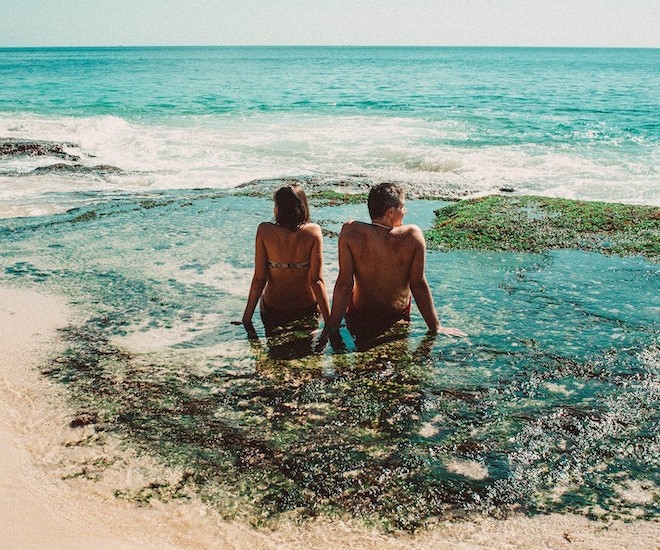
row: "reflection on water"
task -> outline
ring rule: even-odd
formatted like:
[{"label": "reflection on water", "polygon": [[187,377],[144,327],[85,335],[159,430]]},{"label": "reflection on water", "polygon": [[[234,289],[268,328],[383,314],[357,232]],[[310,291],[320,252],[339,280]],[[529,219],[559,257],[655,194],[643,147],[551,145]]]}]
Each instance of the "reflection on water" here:
[{"label": "reflection on water", "polygon": [[[428,254],[428,275],[442,320],[471,334],[467,340],[424,336],[424,322],[415,311],[410,326],[396,326],[370,349],[358,351],[343,328],[344,345],[314,349],[307,330],[266,338],[259,322],[252,338],[230,321],[240,318],[250,281],[254,232],[258,222],[270,216],[271,201],[246,197],[204,196],[200,193],[140,202],[120,201],[53,217],[6,220],[0,225],[0,282],[41,286],[70,295],[87,315],[65,333],[70,348],[47,369],[49,375],[66,384],[81,408],[98,412],[97,430],[115,430],[133,444],[181,470],[180,482],[166,489],[170,496],[200,495],[227,517],[243,517],[258,524],[271,518],[350,514],[395,529],[413,530],[437,517],[453,517],[472,512],[500,515],[514,509],[537,512],[572,510],[598,516],[648,517],[656,514],[660,445],[659,433],[658,268],[643,261],[564,251],[541,255],[464,252]],[[358,207],[316,208],[312,215],[333,231],[347,217],[363,216]],[[326,239],[326,276],[331,285],[336,275],[336,240]],[[138,494],[117,493],[123,498],[157,499],[164,488]],[[644,490],[631,497],[631,485]]]}]

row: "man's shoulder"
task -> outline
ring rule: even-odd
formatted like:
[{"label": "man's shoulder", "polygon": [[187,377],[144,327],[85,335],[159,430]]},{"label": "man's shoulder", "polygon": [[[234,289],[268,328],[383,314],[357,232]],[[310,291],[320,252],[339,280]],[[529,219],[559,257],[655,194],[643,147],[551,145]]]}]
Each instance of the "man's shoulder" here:
[{"label": "man's shoulder", "polygon": [[402,246],[406,249],[410,250],[425,249],[425,239],[422,231],[417,225],[411,224],[409,225],[405,225],[397,228],[397,236]]},{"label": "man's shoulder", "polygon": [[359,233],[363,232],[367,224],[363,222],[353,220],[349,220],[344,222],[340,232],[340,236],[348,236]]},{"label": "man's shoulder", "polygon": [[401,231],[403,233],[411,235],[421,235],[423,234],[421,230],[418,225],[412,224],[405,224],[407,225],[403,225],[399,228]]},{"label": "man's shoulder", "polygon": [[423,241],[424,237],[422,232],[420,228],[416,225],[412,224],[406,224],[396,228],[391,232],[392,236],[399,240],[410,241]]},{"label": "man's shoulder", "polygon": [[[344,236],[370,234],[371,224],[365,222],[350,220],[343,223],[340,235]],[[417,225],[412,224],[408,224],[394,228],[395,234],[402,236],[407,236],[415,238],[423,238],[423,234],[421,230]]]}]

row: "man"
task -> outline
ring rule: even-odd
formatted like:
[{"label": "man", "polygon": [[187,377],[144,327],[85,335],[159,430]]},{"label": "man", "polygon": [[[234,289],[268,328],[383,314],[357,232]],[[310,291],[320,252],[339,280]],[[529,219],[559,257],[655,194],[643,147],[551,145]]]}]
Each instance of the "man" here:
[{"label": "man", "polygon": [[466,336],[461,330],[442,326],[438,318],[429,286],[425,276],[425,263],[426,243],[421,230],[416,225],[403,225],[403,219],[406,212],[404,191],[395,183],[383,183],[371,188],[368,199],[368,208],[372,222],[368,224],[356,220],[344,223],[339,236],[339,272],[334,291],[331,313],[321,337],[329,337],[337,331],[344,315],[349,330],[357,341],[371,339],[381,334],[399,320],[409,320],[411,305],[411,292],[430,332],[459,336]]}]

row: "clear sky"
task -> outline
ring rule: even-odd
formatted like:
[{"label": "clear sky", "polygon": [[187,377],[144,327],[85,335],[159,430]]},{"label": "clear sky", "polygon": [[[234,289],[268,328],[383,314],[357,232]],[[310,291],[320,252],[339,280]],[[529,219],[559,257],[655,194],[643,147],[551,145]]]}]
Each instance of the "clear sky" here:
[{"label": "clear sky", "polygon": [[0,46],[193,45],[436,45],[660,47],[660,0],[0,0]]}]

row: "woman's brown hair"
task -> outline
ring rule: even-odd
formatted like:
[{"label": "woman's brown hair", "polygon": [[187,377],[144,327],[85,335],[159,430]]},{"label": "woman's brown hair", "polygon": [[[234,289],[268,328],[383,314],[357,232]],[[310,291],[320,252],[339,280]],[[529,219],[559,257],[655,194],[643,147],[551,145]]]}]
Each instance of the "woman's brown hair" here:
[{"label": "woman's brown hair", "polygon": [[310,221],[310,216],[308,203],[306,195],[302,187],[297,184],[282,186],[275,192],[274,197],[276,208],[276,223],[293,231],[302,225]]}]

